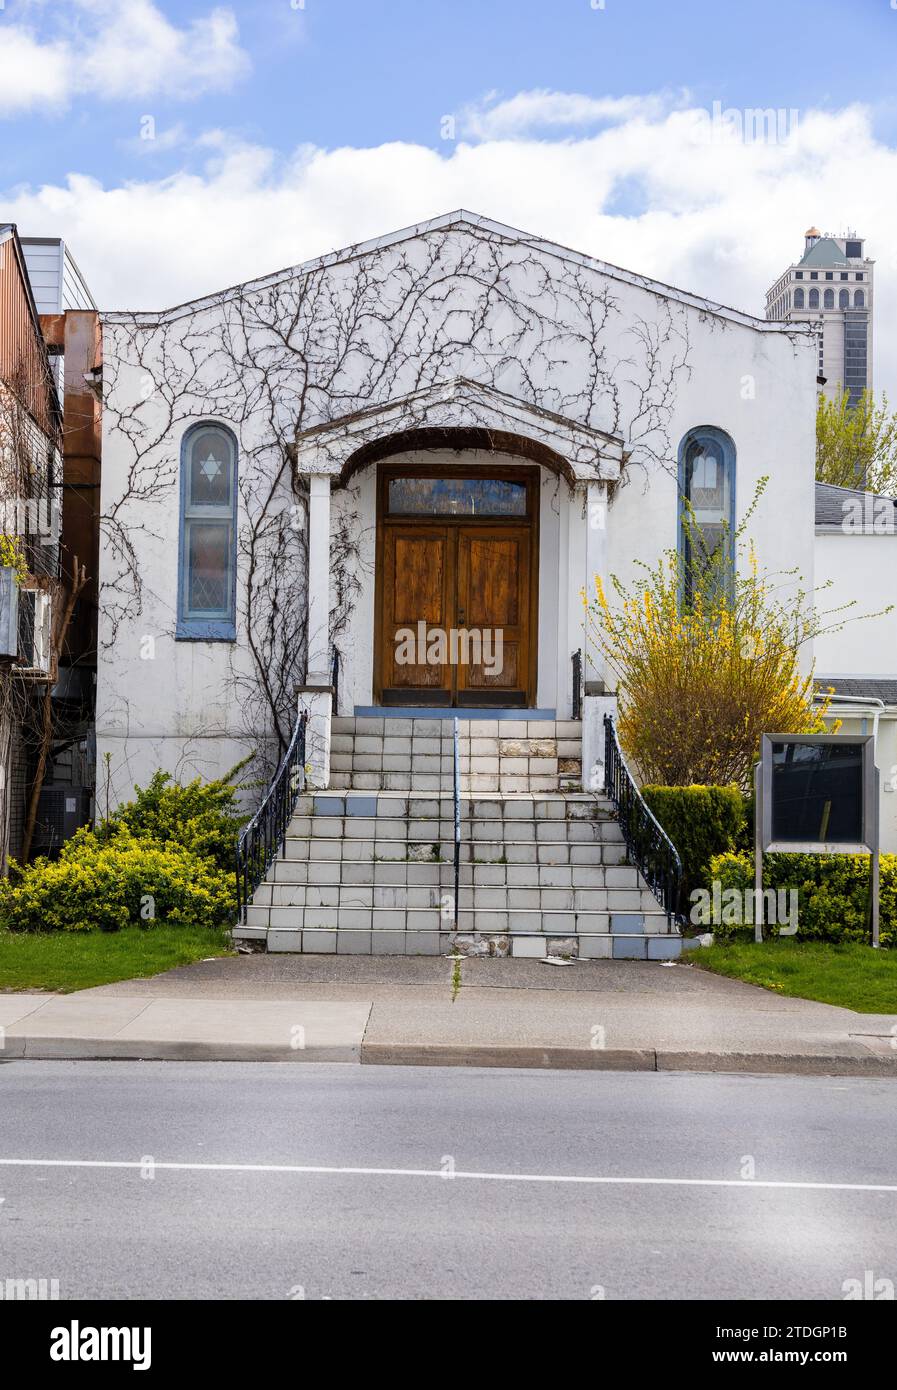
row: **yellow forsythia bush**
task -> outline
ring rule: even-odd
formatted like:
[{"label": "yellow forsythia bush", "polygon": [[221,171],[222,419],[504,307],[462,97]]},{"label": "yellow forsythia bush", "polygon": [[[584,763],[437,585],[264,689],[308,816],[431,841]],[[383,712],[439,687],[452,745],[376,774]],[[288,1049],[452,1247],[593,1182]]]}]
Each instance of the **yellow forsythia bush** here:
[{"label": "yellow forsythia bush", "polygon": [[695,521],[686,514],[682,524],[689,541],[689,562],[683,550],[668,551],[652,566],[639,564],[636,579],[627,585],[613,575],[609,594],[598,576],[594,600],[585,595],[587,635],[616,681],[619,704],[617,723],[622,746],[646,783],[667,786],[737,786],[748,793],[764,732],[823,733],[828,702],[815,703],[813,674],[801,670],[800,649],[826,627],[827,618],[842,626],[848,608],[819,612],[795,571],[761,572],[753,545],[745,539],[745,530],[766,484],[763,478],[741,525],[708,551]]},{"label": "yellow forsythia bush", "polygon": [[233,920],[236,905],[234,874],[172,841],[162,843],[134,836],[126,826],[108,826],[98,832],[84,828],[65,844],[57,861],[38,859],[26,867],[14,867],[8,880],[0,881],[0,927],[18,931],[114,931],[131,924],[149,927],[158,922],[216,927]]}]

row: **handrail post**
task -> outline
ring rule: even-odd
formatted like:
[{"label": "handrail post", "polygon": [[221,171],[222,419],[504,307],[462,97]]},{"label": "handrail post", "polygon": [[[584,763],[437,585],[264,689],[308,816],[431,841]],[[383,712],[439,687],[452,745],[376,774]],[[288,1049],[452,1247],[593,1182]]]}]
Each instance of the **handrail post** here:
[{"label": "handrail post", "polygon": [[460,808],[460,769],[459,746],[459,720],[454,716],[453,723],[453,800],[454,822],[454,929],[457,934],[459,928],[460,864],[461,825]]},{"label": "handrail post", "polygon": [[583,692],[582,677],[582,650],[580,649],[572,654],[571,662],[572,666],[572,720],[577,721],[582,718],[582,696]]}]

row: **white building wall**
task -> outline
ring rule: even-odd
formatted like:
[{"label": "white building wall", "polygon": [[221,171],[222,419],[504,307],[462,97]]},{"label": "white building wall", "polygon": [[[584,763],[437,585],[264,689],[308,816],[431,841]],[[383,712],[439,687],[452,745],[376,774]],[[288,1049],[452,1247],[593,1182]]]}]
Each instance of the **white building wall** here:
[{"label": "white building wall", "polygon": [[[694,335],[690,378],[681,383],[671,412],[669,432],[675,451],[689,430],[701,425],[715,426],[730,435],[736,452],[736,519],[741,522],[763,477],[768,481],[744,537],[755,544],[760,569],[775,572],[796,569],[804,588],[812,594],[814,577],[815,349],[811,338],[791,343],[787,337],[762,337],[736,324]],[[678,470],[675,454],[665,468],[657,468],[648,479],[642,471],[632,467],[610,504],[608,521],[609,571],[629,583],[638,576],[638,560],[652,565],[678,544]],[[806,670],[812,661],[812,652],[804,652]],[[785,587],[798,585],[797,575]]]},{"label": "white building wall", "polygon": [[[159,766],[215,774],[269,730],[248,726],[245,681],[255,679],[239,588],[237,643],[176,642],[180,442],[185,430],[199,419],[220,419],[236,432],[249,473],[241,472],[240,525],[245,527],[261,495],[272,490],[277,507],[295,505],[285,453],[297,433],[401,398],[425,386],[466,378],[527,406],[620,438],[629,456],[625,480],[608,508],[603,544],[588,539],[582,487],[575,496],[546,469],[541,487],[539,706],[568,712],[571,652],[582,644],[579,591],[592,583],[586,554],[606,554],[607,569],[631,580],[637,557],[650,564],[677,540],[677,450],[688,429],[711,424],[730,433],[737,453],[737,511],[741,517],[761,475],[771,480],[751,526],[762,566],[798,568],[807,589],[813,584],[813,446],[815,355],[813,338],[736,314],[463,215],[262,282],[162,315],[108,316],[104,348],[108,399],[104,419],[103,513],[131,529],[143,583],[142,597],[119,611],[114,528],[103,528],[101,647],[97,719],[101,785],[104,752],[111,752],[116,789],[126,789]],[[361,585],[342,652],[354,692],[372,689],[375,521],[374,470],[369,467],[333,493],[332,532],[348,508],[354,515]],[[288,348],[268,325],[292,323]],[[484,302],[484,287],[499,278],[503,292]],[[411,327],[398,347],[393,336],[409,314]],[[415,286],[414,309],[399,315],[411,285]],[[154,657],[141,656],[146,637],[154,643]],[[432,277],[433,295],[420,292]]]},{"label": "white building wall", "polygon": [[[826,631],[816,641],[816,670],[822,676],[897,678],[897,534],[852,534],[839,532],[823,532],[816,535],[817,610],[821,612],[853,604],[842,616],[833,613],[829,621],[833,626],[844,621],[843,629]],[[879,611],[892,606],[889,614]],[[862,616],[879,612],[877,617]]]}]

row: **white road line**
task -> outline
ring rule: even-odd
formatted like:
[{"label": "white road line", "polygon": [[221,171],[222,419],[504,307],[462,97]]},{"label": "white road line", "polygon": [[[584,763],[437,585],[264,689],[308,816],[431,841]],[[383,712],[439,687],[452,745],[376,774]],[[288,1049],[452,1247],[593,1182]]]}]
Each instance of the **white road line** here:
[{"label": "white road line", "polygon": [[840,1191],[897,1193],[897,1184],[697,1178],[507,1173],[481,1171],[345,1166],[238,1163],[162,1162],[148,1158],[142,1161],[18,1158],[0,1158],[0,1167],[31,1167],[206,1172],[240,1172],[280,1174],[425,1178],[446,1181],[461,1180],[600,1186],[651,1186]]}]

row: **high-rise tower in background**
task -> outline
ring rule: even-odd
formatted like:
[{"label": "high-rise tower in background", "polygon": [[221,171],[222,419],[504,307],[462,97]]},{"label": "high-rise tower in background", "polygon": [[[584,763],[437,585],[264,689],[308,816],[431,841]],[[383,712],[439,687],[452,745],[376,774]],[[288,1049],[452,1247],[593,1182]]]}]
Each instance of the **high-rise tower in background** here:
[{"label": "high-rise tower in background", "polygon": [[805,234],[805,248],[802,258],[783,273],[766,294],[766,319],[818,324],[818,376],[824,379],[824,393],[832,398],[842,387],[849,392],[852,404],[864,389],[872,387],[872,341],[873,261],[865,257],[863,239],[852,232],[836,236],[824,235],[812,226]]}]

